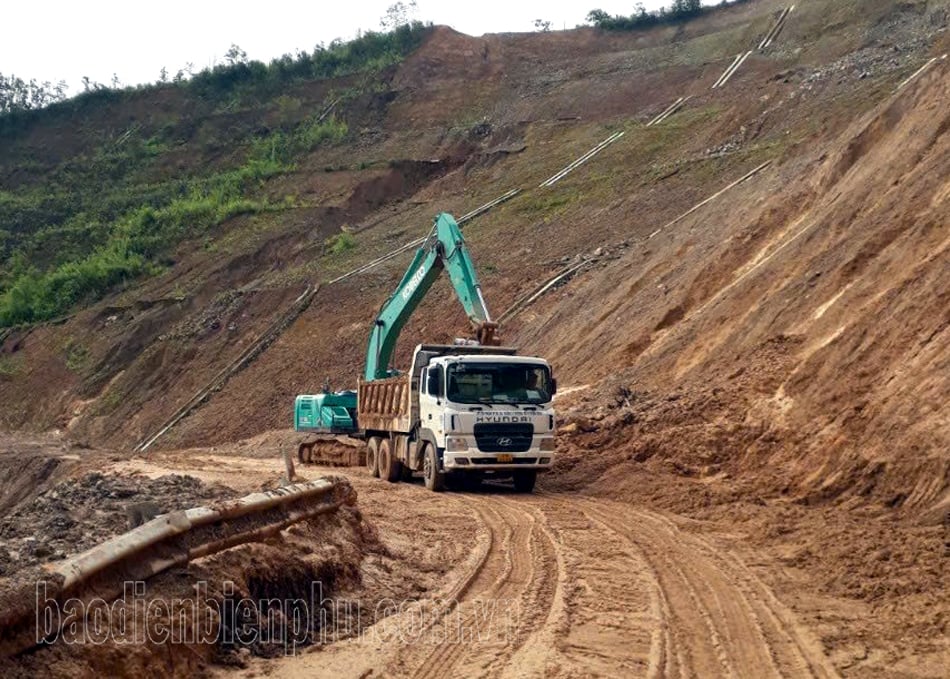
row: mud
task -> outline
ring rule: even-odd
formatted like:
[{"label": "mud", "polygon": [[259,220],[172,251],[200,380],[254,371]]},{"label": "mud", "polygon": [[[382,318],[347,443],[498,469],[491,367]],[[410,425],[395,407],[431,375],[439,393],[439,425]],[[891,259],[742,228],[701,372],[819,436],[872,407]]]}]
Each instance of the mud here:
[{"label": "mud", "polygon": [[[20,660],[35,671],[108,671],[204,672],[218,658],[256,674],[359,676],[779,676],[938,677],[946,674],[948,530],[948,327],[948,64],[943,60],[896,93],[904,78],[949,47],[945,2],[808,2],[796,8],[773,47],[750,57],[724,88],[709,88],[735,54],[755,44],[785,3],[759,0],[680,26],[625,34],[585,30],[474,38],[440,27],[415,55],[384,72],[382,87],[337,112],[361,132],[352,143],[318,151],[272,187],[275,195],[298,195],[307,203],[256,227],[244,217],[222,227],[226,257],[186,245],[172,270],[57,324],[5,336],[2,426],[20,429],[67,428],[74,440],[116,447],[96,464],[104,478],[156,479],[177,473],[244,492],[275,485],[303,439],[286,428],[294,394],[314,392],[326,378],[339,387],[355,385],[373,316],[401,278],[410,254],[324,290],[268,350],[172,431],[146,459],[125,453],[233,359],[312,280],[329,280],[426,233],[435,211],[463,213],[516,187],[524,192],[464,227],[490,306],[499,313],[574,262],[586,264],[505,322],[504,341],[551,360],[560,381],[558,463],[534,497],[517,497],[490,483],[476,493],[427,494],[418,484],[374,482],[359,468],[343,469],[360,492],[359,511],[318,535],[290,531],[279,540],[222,554],[221,571],[248,591],[291,593],[306,579],[328,578],[368,616],[385,599],[410,603],[313,652],[274,660],[270,646],[232,651],[152,647],[122,660],[115,648],[76,655],[57,645]],[[19,507],[69,476],[88,473],[86,452],[66,444],[17,467],[1,501]],[[449,341],[469,326],[443,280],[407,324],[395,360],[401,366],[417,341]],[[548,191],[533,187],[621,128],[626,135]],[[768,168],[660,233],[659,229],[767,160]],[[327,254],[324,240],[347,224],[357,244],[346,253]],[[489,601],[511,602],[501,630],[482,615]],[[655,127],[644,124],[683,95],[689,104]],[[350,458],[354,450],[329,443],[317,461]],[[196,570],[163,578],[169,588],[193,584]],[[66,360],[75,344],[88,348],[88,366]],[[297,465],[303,477],[322,472],[316,465]],[[180,285],[194,293],[171,304]]]},{"label": "mud", "polygon": [[214,500],[235,497],[235,491],[222,485],[206,485],[194,477],[172,474],[155,479],[146,479],[134,476],[106,475],[94,472],[52,486],[0,517],[0,578],[12,576],[21,570],[81,552],[161,514],[204,505]]}]

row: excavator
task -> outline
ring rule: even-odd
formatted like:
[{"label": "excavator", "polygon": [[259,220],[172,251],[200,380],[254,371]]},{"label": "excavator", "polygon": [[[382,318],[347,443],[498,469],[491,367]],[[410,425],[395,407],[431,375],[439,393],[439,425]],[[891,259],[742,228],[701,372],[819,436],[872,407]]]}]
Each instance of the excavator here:
[{"label": "excavator", "polygon": [[[491,320],[474,267],[459,226],[449,213],[440,213],[393,294],[384,302],[370,330],[364,368],[355,390],[331,392],[326,385],[322,393],[296,396],[293,423],[297,432],[350,437],[361,442],[366,467],[371,475],[393,482],[408,480],[420,472],[427,488],[437,492],[449,487],[472,487],[487,479],[511,479],[517,492],[532,492],[538,472],[550,469],[554,462],[555,415],[552,404],[557,384],[547,360],[518,354],[516,348],[499,346],[496,323]],[[474,339],[457,339],[453,345],[421,344],[415,347],[409,367],[400,371],[391,366],[400,332],[443,270],[447,271],[451,284],[471,323]],[[312,460],[314,442],[308,442],[298,448],[300,461]]]}]

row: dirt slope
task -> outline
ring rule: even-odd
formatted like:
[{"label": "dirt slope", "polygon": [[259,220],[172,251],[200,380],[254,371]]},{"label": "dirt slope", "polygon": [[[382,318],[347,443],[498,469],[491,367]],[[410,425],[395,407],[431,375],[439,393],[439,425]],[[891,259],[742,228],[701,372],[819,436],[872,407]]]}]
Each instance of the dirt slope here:
[{"label": "dirt slope", "polygon": [[[816,150],[811,159],[750,182],[731,199],[678,225],[561,293],[561,299],[527,328],[524,336],[545,355],[558,357],[571,381],[596,379],[628,365],[612,382],[628,388],[685,392],[695,389],[743,392],[738,425],[761,428],[790,443],[784,456],[774,449],[744,462],[756,466],[783,464],[786,483],[820,499],[856,491],[881,501],[924,508],[946,500],[950,430],[944,411],[950,391],[947,375],[950,314],[947,218],[950,192],[946,170],[950,156],[947,67],[941,65],[860,120],[829,146]],[[733,200],[748,207],[730,220]]]},{"label": "dirt slope", "polygon": [[[496,314],[581,255],[597,255],[588,267],[505,323],[505,340],[553,360],[561,385],[578,389],[560,399],[559,463],[538,502],[492,497],[418,507],[431,528],[448,512],[462,527],[468,519],[522,556],[510,561],[486,547],[484,573],[422,578],[434,589],[474,582],[469,605],[481,596],[515,597],[541,610],[510,644],[471,658],[454,648],[402,649],[382,660],[398,674],[474,667],[486,675],[502,675],[528,656],[539,675],[602,661],[601,674],[738,673],[769,663],[777,675],[938,676],[946,665],[946,591],[950,518],[950,336],[950,176],[950,59],[938,60],[926,73],[896,91],[923,63],[950,50],[946,2],[808,2],[795,9],[774,48],[752,54],[725,88],[710,88],[738,52],[753,47],[784,3],[761,0],[728,9],[681,27],[622,35],[592,31],[471,38],[440,27],[422,48],[340,112],[356,133],[342,146],[318,151],[268,188],[277,196],[293,193],[308,203],[265,218],[237,218],[214,234],[214,249],[186,243],[169,272],[115,295],[64,322],[3,337],[2,424],[7,429],[64,430],[71,439],[128,451],[245,349],[309,283],[329,280],[425,233],[435,212],[460,214],[517,187],[524,193],[467,225],[465,232]],[[251,436],[288,427],[293,394],[316,390],[327,376],[335,386],[349,386],[360,371],[367,327],[409,261],[407,254],[358,277],[322,288],[312,304],[262,355],[158,443],[166,451],[207,445],[237,455]],[[400,362],[416,341],[448,341],[466,330],[465,319],[442,282],[410,322],[399,345]],[[369,511],[396,543],[438,551],[438,529],[413,534],[385,517],[386,498],[380,490]],[[612,133],[624,137],[548,190],[537,185]],[[650,609],[602,610],[619,590],[652,596]],[[670,227],[669,222],[765,161],[766,169]],[[331,667],[380,657],[359,644],[331,657]],[[345,228],[356,247],[333,254],[324,241]],[[688,105],[658,126],[645,124],[680,96]],[[195,467],[188,452],[169,454],[166,471]],[[556,588],[538,573],[557,567]],[[587,598],[576,617],[564,607]]]}]

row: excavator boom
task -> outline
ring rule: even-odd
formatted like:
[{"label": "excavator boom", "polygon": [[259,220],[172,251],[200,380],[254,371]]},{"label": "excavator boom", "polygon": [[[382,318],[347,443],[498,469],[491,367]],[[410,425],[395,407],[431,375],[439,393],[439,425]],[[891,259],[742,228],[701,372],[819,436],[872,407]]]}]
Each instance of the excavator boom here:
[{"label": "excavator boom", "polygon": [[447,213],[441,213],[436,218],[431,234],[419,249],[396,290],[383,305],[374,323],[367,349],[364,377],[367,381],[386,378],[400,332],[411,315],[425,296],[443,269],[447,270],[451,283],[472,325],[478,342],[483,345],[498,345],[495,335],[496,324],[492,322],[481,292],[474,266],[468,252],[461,231],[453,217]]}]

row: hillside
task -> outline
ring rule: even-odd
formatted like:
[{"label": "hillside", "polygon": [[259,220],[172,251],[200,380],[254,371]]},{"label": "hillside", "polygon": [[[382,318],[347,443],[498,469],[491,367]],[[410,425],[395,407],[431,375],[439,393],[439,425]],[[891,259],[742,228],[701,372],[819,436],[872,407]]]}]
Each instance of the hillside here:
[{"label": "hillside", "polygon": [[[0,186],[9,206],[47,191],[71,197],[45,203],[34,224],[70,209],[53,243],[36,237],[36,258],[56,258],[58,248],[79,248],[100,221],[151,205],[154,213],[130,233],[161,236],[159,266],[121,273],[97,301],[79,295],[67,318],[18,326],[0,333],[0,427],[11,432],[47,432],[127,458],[315,285],[317,293],[251,360],[152,445],[151,451],[221,448],[288,427],[293,395],[356,382],[371,319],[403,274],[410,251],[338,282],[330,282],[426,234],[436,212],[462,215],[517,188],[521,192],[464,224],[489,305],[504,321],[504,342],[552,361],[562,388],[558,467],[541,482],[545,490],[643,506],[726,527],[738,546],[781,564],[765,580],[812,627],[836,672],[858,676],[938,676],[946,658],[946,584],[950,521],[950,94],[950,3],[810,0],[795,8],[770,47],[756,49],[785,3],[759,0],[712,11],[691,22],[631,32],[593,30],[473,37],[435,26],[399,61],[371,71],[302,82],[252,102],[246,95],[225,106],[163,87],[86,107],[80,118],[38,117],[16,133],[0,136]],[[439,282],[399,340],[400,364],[418,341],[449,341],[468,327],[447,285]],[[551,186],[538,185],[619,131],[624,134]],[[572,272],[528,304],[516,303],[567,268]],[[712,88],[735,57],[752,51],[723,86]],[[679,98],[686,100],[668,118],[649,124]],[[172,194],[202,205],[159,203]],[[184,236],[169,214],[184,209]]]}]

